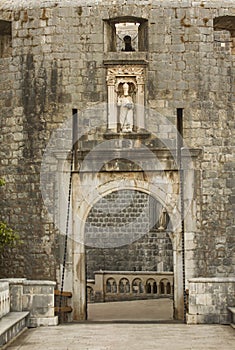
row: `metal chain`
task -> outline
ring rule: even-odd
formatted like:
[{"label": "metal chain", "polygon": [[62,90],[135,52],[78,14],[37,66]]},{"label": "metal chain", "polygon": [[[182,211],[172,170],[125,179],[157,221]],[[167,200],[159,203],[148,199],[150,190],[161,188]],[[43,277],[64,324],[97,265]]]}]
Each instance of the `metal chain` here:
[{"label": "metal chain", "polygon": [[186,324],[186,305],[187,301],[186,298],[185,279],[185,233],[184,214],[184,171],[182,165],[182,156],[180,156],[181,160],[180,161],[180,187],[181,187],[180,191],[181,211],[181,222],[182,242],[182,268],[183,286],[184,306],[184,321]]},{"label": "metal chain", "polygon": [[72,150],[71,154],[70,173],[69,185],[68,202],[67,210],[66,225],[65,241],[64,246],[63,266],[62,272],[61,285],[60,295],[59,304],[59,312],[58,314],[59,322],[61,322],[61,318],[62,314],[61,312],[63,293],[64,286],[65,270],[67,257],[67,253],[68,233],[69,229],[70,209],[71,198],[72,180],[73,162],[74,154],[74,150]]},{"label": "metal chain", "polygon": [[183,110],[184,109],[181,108],[177,109],[177,128],[178,134],[177,138],[178,138],[177,146],[178,168],[179,172],[180,184],[180,200],[181,222],[181,230],[182,238],[181,236],[182,258],[182,270],[183,288],[184,310],[184,321],[186,324],[186,311],[187,313],[186,307],[187,299],[185,287],[186,283],[185,282],[186,273],[185,275],[185,227],[184,216],[185,212],[184,203],[184,185],[185,177],[182,157],[183,141]]}]

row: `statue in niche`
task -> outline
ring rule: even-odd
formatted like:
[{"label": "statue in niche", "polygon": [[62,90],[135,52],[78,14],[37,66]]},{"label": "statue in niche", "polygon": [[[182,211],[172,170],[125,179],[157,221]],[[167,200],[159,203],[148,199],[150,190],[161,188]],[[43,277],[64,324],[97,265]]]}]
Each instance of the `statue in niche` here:
[{"label": "statue in niche", "polygon": [[119,116],[120,126],[121,132],[131,132],[133,129],[133,115],[134,105],[133,100],[129,93],[129,84],[124,82],[123,87],[123,93],[122,95],[118,97],[117,106],[120,107],[120,112]]},{"label": "statue in niche", "polygon": [[161,213],[160,216],[159,221],[159,225],[158,230],[160,231],[164,231],[167,227],[167,212],[165,208],[163,208]]}]

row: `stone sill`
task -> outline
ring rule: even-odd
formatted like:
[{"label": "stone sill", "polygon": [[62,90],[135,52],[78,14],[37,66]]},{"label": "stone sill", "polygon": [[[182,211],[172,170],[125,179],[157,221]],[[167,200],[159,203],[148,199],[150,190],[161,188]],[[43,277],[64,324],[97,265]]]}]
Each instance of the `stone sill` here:
[{"label": "stone sill", "polygon": [[[90,156],[90,160],[95,160],[101,157],[103,160],[106,154],[108,159],[122,158],[122,155],[127,155],[125,156],[134,155],[139,159],[143,159],[143,154],[145,158],[150,159],[155,159],[155,154],[160,158],[175,159],[177,154],[177,149],[157,148],[153,148],[149,147],[148,150],[150,152],[146,152],[146,148],[137,147],[133,148],[126,147],[118,148],[119,147],[111,149],[98,149],[92,150],[92,155]],[[183,152],[182,157],[183,158],[191,157],[196,158],[200,155],[201,151],[200,149],[190,149]],[[81,159],[87,155],[91,150],[86,150],[80,151],[80,149],[77,153],[77,158]]]},{"label": "stone sill", "polygon": [[44,285],[55,286],[56,284],[57,283],[53,281],[41,280],[28,280],[24,278],[18,278],[20,279],[14,278],[10,278],[8,279],[0,279],[0,282],[7,282],[10,284],[8,285],[15,284],[32,285]]},{"label": "stone sill", "polygon": [[27,280],[22,283],[25,285],[35,285],[33,286],[41,285],[46,286],[44,285],[48,286],[46,285],[51,286],[55,286],[56,284],[57,283],[53,281],[41,280]]},{"label": "stone sill", "polygon": [[107,139],[146,139],[150,137],[151,135],[151,133],[142,131],[136,132],[128,132],[124,133],[122,132],[118,132],[106,131],[108,132],[104,133],[104,138]]},{"label": "stone sill", "polygon": [[93,273],[98,274],[104,274],[111,275],[109,274],[121,275],[125,275],[129,274],[134,275],[138,274],[139,275],[151,275],[155,274],[160,275],[173,275],[174,273],[169,271],[165,272],[153,271],[110,271],[107,270],[103,271],[96,271]]},{"label": "stone sill", "polygon": [[232,283],[230,282],[235,283],[235,277],[213,277],[209,278],[205,277],[201,277],[197,278],[189,279],[189,282],[192,283]]},{"label": "stone sill", "polygon": [[12,284],[16,285],[19,284],[23,284],[26,280],[26,278],[10,278],[6,279],[0,279],[0,282],[8,282],[10,286]]},{"label": "stone sill", "polygon": [[148,53],[146,52],[109,52],[104,54],[104,59],[103,61],[104,65],[114,65],[123,64],[148,65]]}]

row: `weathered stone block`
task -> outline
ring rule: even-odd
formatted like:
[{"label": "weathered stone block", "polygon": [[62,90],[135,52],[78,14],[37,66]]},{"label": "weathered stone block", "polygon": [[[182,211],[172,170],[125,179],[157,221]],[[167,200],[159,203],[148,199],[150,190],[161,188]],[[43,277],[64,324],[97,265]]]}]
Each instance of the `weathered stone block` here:
[{"label": "weathered stone block", "polygon": [[[230,290],[234,288],[235,284],[235,278],[198,278],[196,279],[189,280],[189,322],[203,323],[202,320],[206,323],[221,323],[225,324],[229,323],[229,317],[228,305],[232,305],[235,303],[235,299],[234,292],[232,299]],[[199,291],[204,291],[203,294],[198,294]],[[201,317],[197,318],[199,314]]]}]

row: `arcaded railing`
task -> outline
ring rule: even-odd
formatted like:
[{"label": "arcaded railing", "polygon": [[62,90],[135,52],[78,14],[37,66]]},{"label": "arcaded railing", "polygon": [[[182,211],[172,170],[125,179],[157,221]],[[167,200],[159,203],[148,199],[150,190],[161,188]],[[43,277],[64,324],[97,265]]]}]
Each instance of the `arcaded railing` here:
[{"label": "arcaded railing", "polygon": [[9,287],[9,283],[5,282],[0,282],[0,319],[5,315],[9,313],[10,311],[10,296]]},{"label": "arcaded railing", "polygon": [[95,280],[87,280],[87,302],[96,302],[125,300],[148,299],[167,297],[173,297],[173,272],[160,272],[138,271],[133,272],[125,271],[99,271],[95,273]]}]

